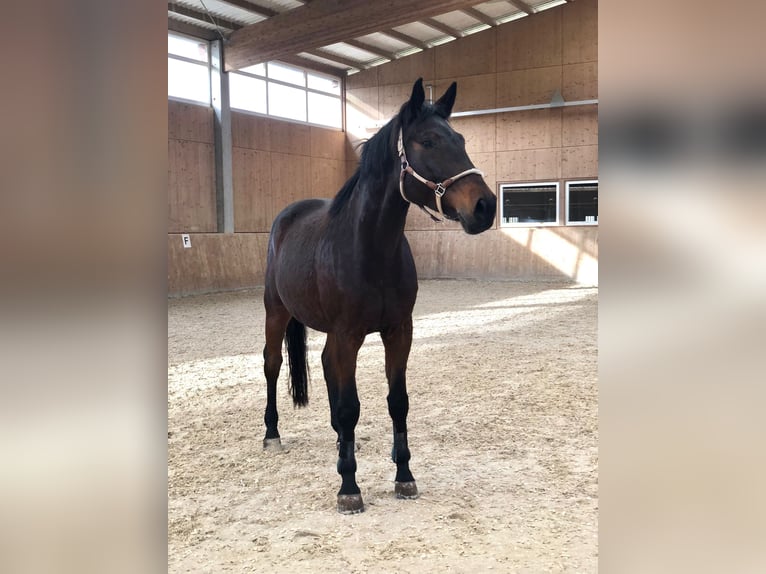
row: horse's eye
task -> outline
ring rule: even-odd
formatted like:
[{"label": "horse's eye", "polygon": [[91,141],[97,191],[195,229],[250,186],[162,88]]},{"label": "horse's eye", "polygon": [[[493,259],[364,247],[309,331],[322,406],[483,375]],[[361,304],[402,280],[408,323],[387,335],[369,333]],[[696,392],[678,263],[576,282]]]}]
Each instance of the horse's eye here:
[{"label": "horse's eye", "polygon": [[429,149],[433,148],[433,142],[430,140],[423,140],[421,144],[424,148]]}]

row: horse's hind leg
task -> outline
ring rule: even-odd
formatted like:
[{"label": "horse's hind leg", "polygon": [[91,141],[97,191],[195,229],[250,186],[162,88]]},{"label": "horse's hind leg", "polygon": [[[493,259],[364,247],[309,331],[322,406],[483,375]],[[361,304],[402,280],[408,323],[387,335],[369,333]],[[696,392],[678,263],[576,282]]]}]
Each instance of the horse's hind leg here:
[{"label": "horse's hind leg", "polygon": [[264,298],[264,302],[266,310],[266,326],[265,330],[266,342],[263,352],[264,360],[264,372],[267,383],[267,401],[264,418],[266,429],[264,441],[264,449],[271,450],[281,450],[281,442],[278,430],[277,391],[277,384],[282,362],[282,346],[288,321],[290,320],[290,314],[278,299],[271,294],[267,288]]},{"label": "horse's hind leg", "polygon": [[412,323],[411,318],[398,326],[387,330],[381,334],[385,350],[386,375],[389,383],[389,393],[387,398],[389,410],[393,423],[393,438],[392,459],[397,467],[395,482],[395,492],[398,498],[417,498],[418,492],[415,480],[409,468],[410,452],[408,445],[406,420],[409,408],[408,397],[406,387],[406,368],[412,340]]}]

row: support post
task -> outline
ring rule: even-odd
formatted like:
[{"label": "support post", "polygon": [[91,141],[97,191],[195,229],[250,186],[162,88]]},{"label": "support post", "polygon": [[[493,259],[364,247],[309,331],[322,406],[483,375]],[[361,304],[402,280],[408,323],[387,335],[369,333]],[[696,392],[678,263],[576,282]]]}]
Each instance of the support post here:
[{"label": "support post", "polygon": [[211,42],[211,99],[214,112],[214,137],[215,159],[217,225],[219,233],[234,233],[234,208],[232,162],[232,139],[231,114],[229,92],[229,75],[224,69],[223,43],[221,39]]}]

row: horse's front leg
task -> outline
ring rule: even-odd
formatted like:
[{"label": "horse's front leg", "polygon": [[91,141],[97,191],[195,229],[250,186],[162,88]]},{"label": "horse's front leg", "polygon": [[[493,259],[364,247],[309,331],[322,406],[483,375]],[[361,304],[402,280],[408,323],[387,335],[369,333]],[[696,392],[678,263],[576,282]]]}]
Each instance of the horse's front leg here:
[{"label": "horse's front leg", "polygon": [[[331,375],[327,380],[332,412],[331,418],[337,426],[338,438],[338,456],[337,469],[342,481],[337,500],[338,513],[351,514],[364,511],[364,507],[360,490],[355,479],[357,467],[355,456],[355,428],[359,419],[360,409],[355,376],[358,352],[365,336],[347,335],[336,334],[328,335],[323,361],[326,376]],[[331,381],[337,385],[333,398]]]},{"label": "horse's front leg", "polygon": [[412,322],[411,317],[403,323],[396,327],[385,331],[381,333],[385,351],[386,374],[389,386],[388,402],[389,412],[393,422],[393,438],[392,459],[397,467],[395,482],[395,492],[398,498],[417,498],[419,493],[413,476],[409,467],[409,463],[411,455],[408,445],[406,420],[409,408],[408,396],[406,386],[406,368],[412,340]]}]

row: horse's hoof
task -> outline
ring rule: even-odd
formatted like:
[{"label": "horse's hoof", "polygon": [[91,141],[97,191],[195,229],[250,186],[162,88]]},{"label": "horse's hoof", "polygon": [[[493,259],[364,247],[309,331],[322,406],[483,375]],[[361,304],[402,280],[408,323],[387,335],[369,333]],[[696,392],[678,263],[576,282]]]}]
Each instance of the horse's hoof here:
[{"label": "horse's hoof", "polygon": [[263,440],[263,445],[264,451],[271,452],[282,452],[284,449],[281,442],[281,438],[277,437],[278,438],[267,438]]},{"label": "horse's hoof", "polygon": [[364,512],[364,506],[361,494],[356,494],[344,495],[342,494],[337,496],[337,509],[340,514],[354,514]]},{"label": "horse's hoof", "polygon": [[397,498],[404,499],[415,499],[419,497],[419,493],[415,481],[411,481],[409,482],[395,482],[395,493]]}]

